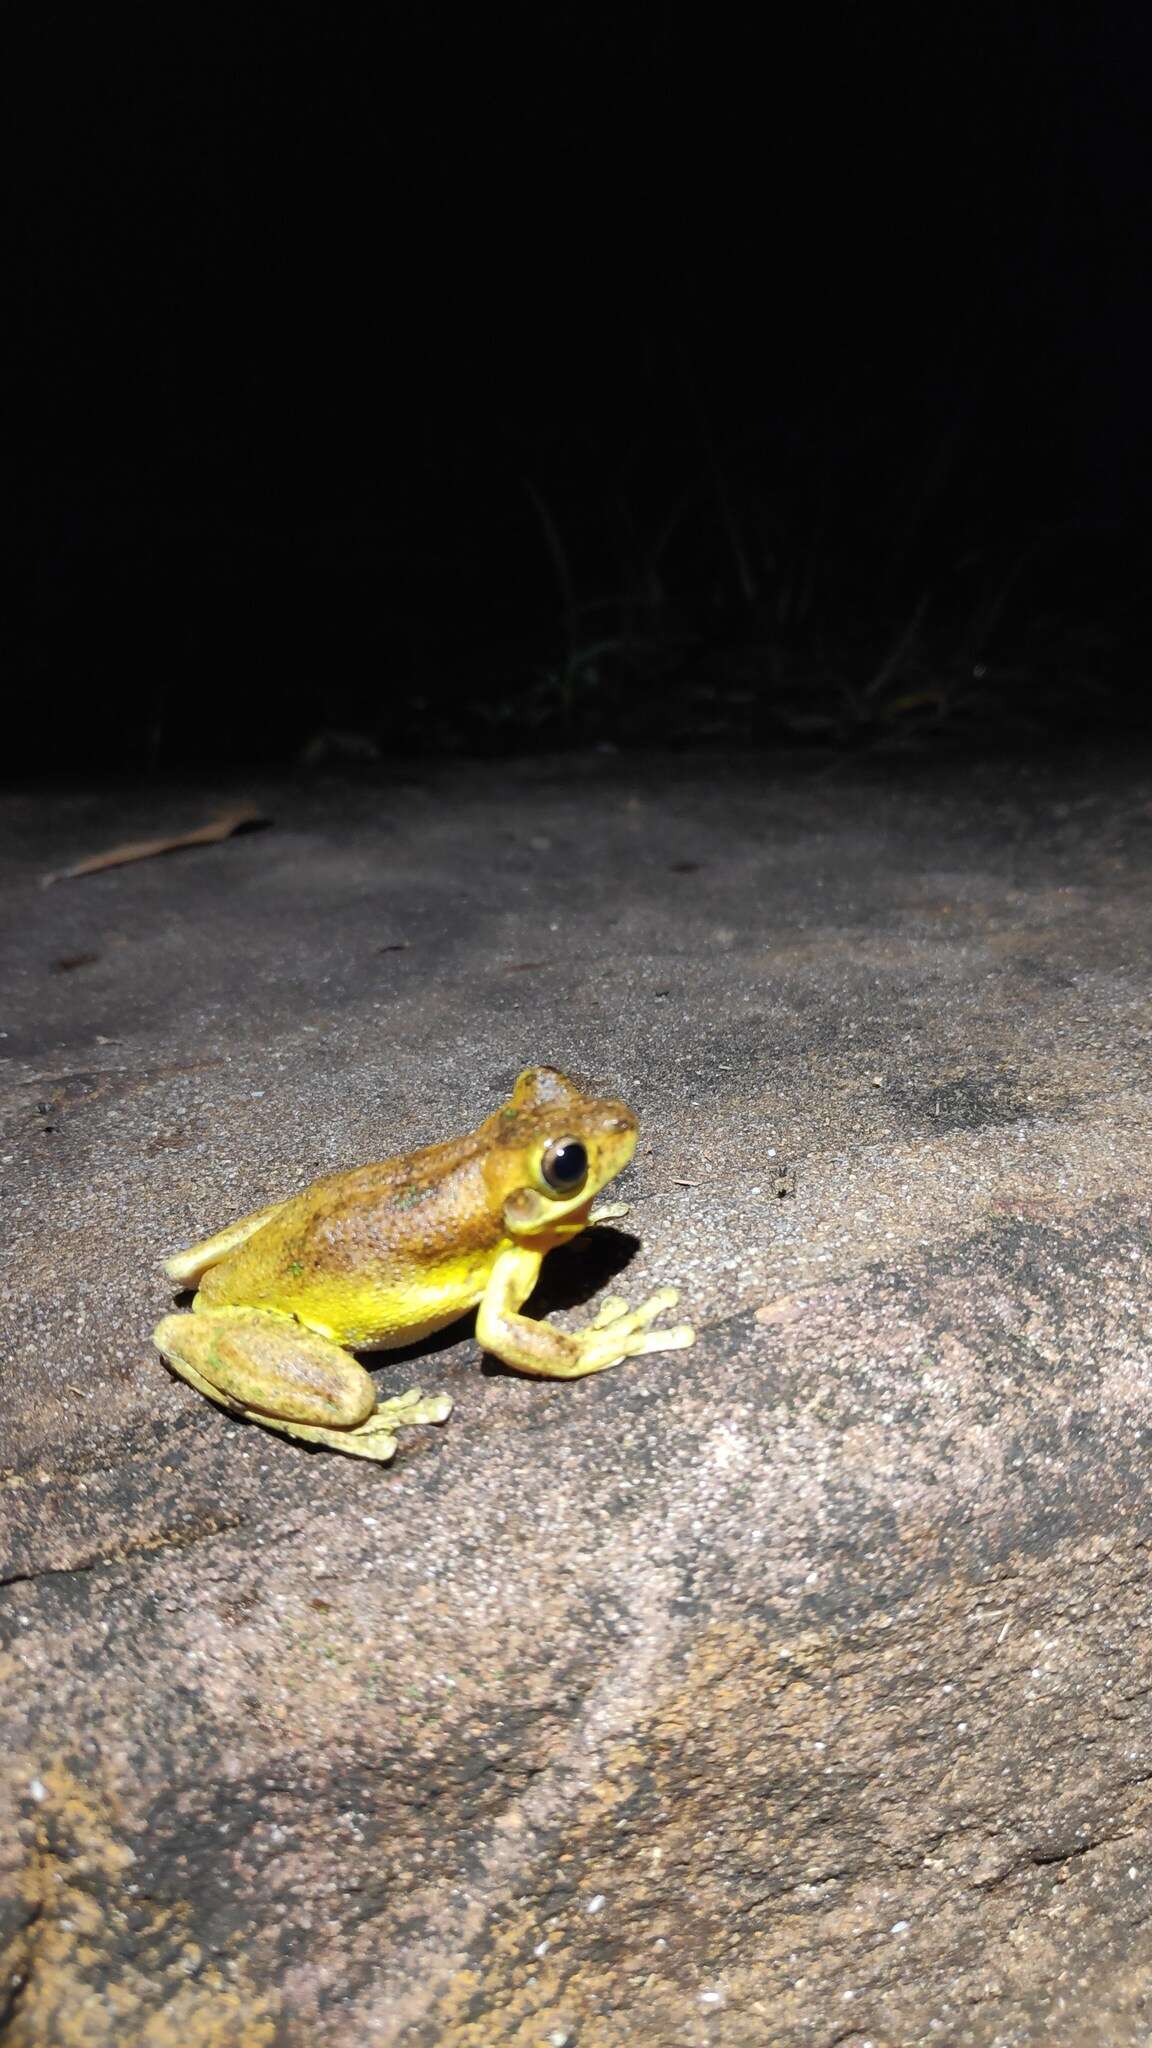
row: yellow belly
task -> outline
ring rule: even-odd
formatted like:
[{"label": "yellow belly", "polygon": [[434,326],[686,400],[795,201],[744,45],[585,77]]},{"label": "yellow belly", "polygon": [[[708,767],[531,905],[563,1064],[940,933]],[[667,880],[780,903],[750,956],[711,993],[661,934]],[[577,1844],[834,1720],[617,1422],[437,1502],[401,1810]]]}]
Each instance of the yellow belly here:
[{"label": "yellow belly", "polygon": [[447,1325],[476,1307],[483,1293],[492,1264],[492,1255],[444,1262],[424,1271],[382,1278],[373,1272],[280,1274],[254,1287],[252,1273],[229,1275],[227,1261],[204,1276],[195,1306],[213,1307],[240,1306],[274,1309],[294,1315],[303,1323],[354,1349],[382,1349],[403,1346]]}]

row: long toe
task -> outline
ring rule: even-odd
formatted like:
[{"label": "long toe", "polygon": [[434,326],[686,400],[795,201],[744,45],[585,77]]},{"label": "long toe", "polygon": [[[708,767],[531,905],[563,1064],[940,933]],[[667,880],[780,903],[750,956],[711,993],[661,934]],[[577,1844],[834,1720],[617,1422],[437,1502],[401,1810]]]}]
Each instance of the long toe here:
[{"label": "long toe", "polygon": [[665,1329],[639,1331],[628,1339],[628,1356],[637,1356],[649,1353],[688,1348],[695,1342],[695,1332],[693,1326],[685,1324]]},{"label": "long toe", "polygon": [[679,1291],[673,1287],[666,1287],[656,1291],[621,1320],[619,1327],[623,1330],[635,1331],[644,1329],[660,1315],[677,1304],[679,1300]]},{"label": "long toe", "polygon": [[624,1297],[617,1295],[609,1295],[602,1302],[591,1325],[592,1329],[603,1329],[629,1313],[629,1304]]},{"label": "long toe", "polygon": [[389,1428],[444,1422],[452,1412],[453,1403],[451,1397],[443,1393],[426,1396],[418,1387],[392,1400],[381,1403],[377,1413]]}]

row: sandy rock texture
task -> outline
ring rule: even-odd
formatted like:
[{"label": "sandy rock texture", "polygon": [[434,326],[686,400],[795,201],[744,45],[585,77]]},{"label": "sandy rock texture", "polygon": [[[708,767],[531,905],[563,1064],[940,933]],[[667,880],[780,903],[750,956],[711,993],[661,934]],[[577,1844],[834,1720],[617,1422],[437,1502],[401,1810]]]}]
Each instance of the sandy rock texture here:
[{"label": "sandy rock texture", "polygon": [[[265,783],[4,799],[0,1145],[0,2015],[15,2048],[901,2048],[1146,2043],[1152,2030],[1152,1243],[1152,770],[1138,762],[889,771],[598,756]],[[603,1291],[680,1284],[699,1343],[571,1386],[530,1382],[482,1360],[466,1326],[379,1370],[382,1389],[448,1389],[451,1422],[407,1434],[390,1469],[308,1450],[223,1415],[166,1372],[147,1339],[170,1300],[161,1255],[318,1175],[468,1128],[531,1061],[555,1062],[640,1110],[642,1146],[620,1189],[631,1215],[550,1260],[543,1310],[576,1325]],[[39,877],[114,842],[188,828],[248,795],[273,819],[266,831],[42,889]]]}]

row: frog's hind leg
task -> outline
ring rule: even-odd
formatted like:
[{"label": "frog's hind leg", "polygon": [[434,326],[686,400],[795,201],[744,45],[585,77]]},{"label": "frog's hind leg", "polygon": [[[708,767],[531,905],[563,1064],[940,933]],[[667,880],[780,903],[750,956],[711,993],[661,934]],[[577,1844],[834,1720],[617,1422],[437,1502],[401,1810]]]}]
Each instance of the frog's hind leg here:
[{"label": "frog's hind leg", "polygon": [[385,1463],[396,1453],[396,1427],[445,1420],[453,1405],[447,1396],[424,1397],[418,1389],[378,1406],[374,1381],[353,1357],[328,1338],[303,1327],[293,1317],[273,1310],[235,1307],[166,1316],[157,1327],[152,1339],[172,1368],[209,1399],[232,1412],[284,1434]]},{"label": "frog's hind leg", "polygon": [[220,1262],[244,1244],[270,1221],[287,1204],[279,1202],[247,1215],[224,1229],[163,1261],[163,1269],[167,1276],[182,1288],[195,1288],[207,1270]]}]

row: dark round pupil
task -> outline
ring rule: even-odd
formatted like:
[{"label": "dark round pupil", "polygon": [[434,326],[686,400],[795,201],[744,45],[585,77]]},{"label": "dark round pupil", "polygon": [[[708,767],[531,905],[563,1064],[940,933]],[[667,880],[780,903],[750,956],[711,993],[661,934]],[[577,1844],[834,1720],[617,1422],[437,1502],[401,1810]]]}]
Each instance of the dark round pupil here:
[{"label": "dark round pupil", "polygon": [[564,1140],[550,1147],[544,1159],[544,1176],[549,1185],[559,1192],[575,1189],[586,1176],[588,1163],[586,1148],[579,1140]]}]

